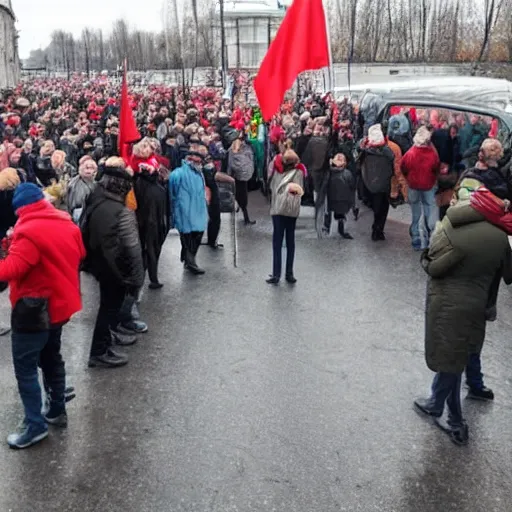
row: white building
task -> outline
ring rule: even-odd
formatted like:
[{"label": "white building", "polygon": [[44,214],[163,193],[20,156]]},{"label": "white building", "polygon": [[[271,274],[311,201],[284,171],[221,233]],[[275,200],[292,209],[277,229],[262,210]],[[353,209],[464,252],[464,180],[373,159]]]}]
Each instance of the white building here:
[{"label": "white building", "polygon": [[17,38],[17,33],[15,27],[15,18],[11,4],[11,0],[0,0],[0,89],[16,86],[20,78],[20,64],[18,55]]},{"label": "white building", "polygon": [[258,68],[285,14],[284,2],[276,0],[232,0],[224,2],[224,22],[226,43],[225,47],[226,63],[227,68]]}]

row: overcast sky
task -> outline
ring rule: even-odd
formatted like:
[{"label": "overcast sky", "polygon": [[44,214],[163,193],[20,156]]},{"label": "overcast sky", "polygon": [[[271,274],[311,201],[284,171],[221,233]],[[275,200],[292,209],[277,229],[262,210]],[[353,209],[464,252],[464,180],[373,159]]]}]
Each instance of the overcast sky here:
[{"label": "overcast sky", "polygon": [[82,30],[86,26],[103,29],[109,31],[113,21],[120,18],[124,18],[132,25],[144,30],[162,30],[162,10],[163,0],[12,0],[13,9],[17,19],[17,27],[20,33],[19,46],[20,58],[28,58],[31,49],[43,48],[49,44],[51,32],[57,29],[63,29],[71,32],[79,36]]}]

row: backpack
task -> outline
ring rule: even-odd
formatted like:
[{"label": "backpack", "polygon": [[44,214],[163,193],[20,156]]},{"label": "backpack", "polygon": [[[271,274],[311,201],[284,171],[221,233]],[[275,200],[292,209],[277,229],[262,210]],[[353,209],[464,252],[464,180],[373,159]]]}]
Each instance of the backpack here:
[{"label": "backpack", "polygon": [[220,213],[233,213],[235,210],[235,199],[234,188],[233,184],[229,183],[218,183],[217,185],[219,193],[220,203]]},{"label": "backpack", "polygon": [[104,201],[101,201],[93,207],[86,205],[82,210],[78,222],[78,226],[81,232],[83,244],[86,252],[86,255],[81,264],[80,269],[83,272],[88,273],[96,277],[97,275],[97,269],[96,269],[91,255],[92,249],[90,246],[90,231],[89,227],[90,219],[93,213]]}]

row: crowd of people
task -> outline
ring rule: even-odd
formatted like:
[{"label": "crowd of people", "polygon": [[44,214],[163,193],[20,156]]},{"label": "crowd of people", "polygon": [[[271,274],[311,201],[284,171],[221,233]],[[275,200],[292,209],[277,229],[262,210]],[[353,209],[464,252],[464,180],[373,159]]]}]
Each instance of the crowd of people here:
[{"label": "crowd of people", "polygon": [[[28,448],[48,436],[48,424],[67,425],[66,404],[75,394],[66,384],[64,365],[60,351],[62,331],[69,319],[81,309],[79,271],[91,273],[99,282],[100,302],[88,363],[89,367],[113,368],[125,365],[129,358],[117,348],[136,344],[138,335],[149,331],[138,310],[146,274],[152,291],[162,287],[158,274],[159,258],[169,231],[175,227],[181,238],[180,258],[186,271],[198,276],[206,273],[196,258],[206,232],[206,246],[218,250],[222,213],[240,209],[246,226],[255,225],[249,213],[248,190],[259,187],[269,195],[273,227],[273,266],[267,283],[278,286],[282,276],[282,246],[286,238],[285,280],[295,285],[295,224],[302,206],[315,207],[316,230],[321,238],[331,233],[333,215],[342,241],[354,239],[345,226],[350,212],[357,221],[361,202],[373,211],[372,241],[386,241],[385,228],[390,207],[409,202],[412,215],[410,230],[412,249],[422,251],[422,266],[431,278],[427,303],[426,357],[429,366],[436,374],[430,399],[416,401],[417,408],[429,416],[441,417],[446,401],[450,415],[445,428],[456,443],[467,443],[468,433],[460,408],[461,373],[465,369],[472,398],[493,400],[493,392],[484,386],[480,357],[487,321],[495,319],[499,281],[512,282],[510,249],[506,235],[512,233],[510,158],[498,141],[498,120],[436,110],[396,107],[380,125],[346,99],[337,102],[330,94],[286,101],[270,123],[264,123],[258,108],[239,97],[228,100],[215,88],[176,89],[157,85],[134,90],[129,99],[141,138],[126,153],[119,143],[119,84],[104,77],[86,82],[78,77],[70,81],[49,79],[26,82],[3,94],[0,104],[0,236],[4,258],[0,262],[0,280],[9,284],[12,307],[13,360],[25,417],[21,431],[8,437],[10,447]],[[43,408],[37,367],[41,367],[47,401]],[[439,206],[441,223],[436,226],[433,211]]]}]

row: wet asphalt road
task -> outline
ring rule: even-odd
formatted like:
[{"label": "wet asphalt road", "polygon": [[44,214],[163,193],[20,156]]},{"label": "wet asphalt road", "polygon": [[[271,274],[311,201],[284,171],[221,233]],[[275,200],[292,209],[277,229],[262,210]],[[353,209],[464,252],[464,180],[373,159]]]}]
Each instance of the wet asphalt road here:
[{"label": "wet asphalt road", "polygon": [[[501,290],[498,321],[489,327],[483,358],[487,384],[497,395],[493,405],[464,401],[464,410],[470,426],[471,444],[466,448],[455,447],[441,431],[413,411],[412,399],[428,392],[432,376],[423,359],[423,328],[425,276],[418,264],[418,254],[410,251],[407,230],[407,207],[393,214],[387,228],[388,242],[376,244],[369,239],[370,213],[348,226],[356,240],[316,239],[310,211],[298,221],[296,286],[271,287],[264,282],[271,265],[271,228],[264,203],[256,192],[250,199],[259,224],[250,228],[238,225],[238,268],[234,268],[229,216],[223,220],[223,253],[201,247],[199,260],[209,273],[198,279],[183,273],[178,261],[179,240],[171,233],[161,261],[162,291],[145,291],[141,310],[151,329],[130,352],[130,365],[118,370],[86,369],[98,298],[95,282],[84,279],[85,308],[65,330],[64,352],[70,381],[79,393],[68,409],[70,424],[66,431],[52,431],[49,439],[32,449],[17,453],[0,443],[0,512],[78,511],[175,512],[333,512],[337,511],[426,512],[510,512],[512,491],[512,350],[510,336],[511,289]],[[8,336],[0,339],[0,434],[5,437],[21,419],[21,408],[13,375]],[[7,319],[8,310],[5,293],[0,299],[0,318]]]}]

